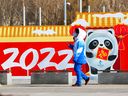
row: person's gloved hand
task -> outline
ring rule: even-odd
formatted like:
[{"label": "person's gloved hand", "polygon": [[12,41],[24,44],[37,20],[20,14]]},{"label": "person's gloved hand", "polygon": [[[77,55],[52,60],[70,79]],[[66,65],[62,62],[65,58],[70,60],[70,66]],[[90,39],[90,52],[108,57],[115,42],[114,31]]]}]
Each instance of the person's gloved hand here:
[{"label": "person's gloved hand", "polygon": [[68,44],[68,47],[72,49],[73,49],[74,45],[70,44]]},{"label": "person's gloved hand", "polygon": [[74,60],[72,61],[75,63],[78,61]]}]

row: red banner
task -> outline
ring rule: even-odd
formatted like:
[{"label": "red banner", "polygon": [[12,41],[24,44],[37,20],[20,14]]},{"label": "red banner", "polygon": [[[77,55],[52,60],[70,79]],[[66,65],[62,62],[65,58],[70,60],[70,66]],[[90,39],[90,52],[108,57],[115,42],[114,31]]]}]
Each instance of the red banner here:
[{"label": "red banner", "polygon": [[[30,72],[36,70],[44,70],[48,71],[63,70],[68,70],[73,71],[73,69],[74,65],[72,60],[73,54],[72,50],[68,48],[68,47],[67,43],[63,42],[34,42],[27,42],[21,43],[23,42],[19,42],[15,43],[0,43],[0,63],[0,70],[11,70],[13,76],[25,76],[30,75]],[[84,70],[85,72],[85,67]]]}]

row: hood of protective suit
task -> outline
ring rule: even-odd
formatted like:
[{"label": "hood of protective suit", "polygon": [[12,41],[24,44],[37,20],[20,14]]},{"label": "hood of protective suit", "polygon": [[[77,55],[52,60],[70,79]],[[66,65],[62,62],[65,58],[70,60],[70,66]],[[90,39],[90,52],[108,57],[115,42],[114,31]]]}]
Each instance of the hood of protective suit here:
[{"label": "hood of protective suit", "polygon": [[76,38],[74,39],[84,39],[86,36],[86,31],[85,27],[84,27],[80,25],[75,25],[70,28],[70,34],[74,37]]},{"label": "hood of protective suit", "polygon": [[82,29],[78,28],[79,32],[78,37],[77,35],[76,39],[85,39],[86,35],[86,31]]}]

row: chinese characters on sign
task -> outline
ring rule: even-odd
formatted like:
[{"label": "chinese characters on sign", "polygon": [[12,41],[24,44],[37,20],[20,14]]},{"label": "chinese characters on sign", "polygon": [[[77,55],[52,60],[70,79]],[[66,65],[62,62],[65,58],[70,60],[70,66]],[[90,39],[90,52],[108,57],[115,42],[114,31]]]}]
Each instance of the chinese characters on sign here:
[{"label": "chinese characters on sign", "polygon": [[97,54],[96,58],[104,60],[107,60],[108,59],[109,51],[109,50],[103,48],[99,48]]}]

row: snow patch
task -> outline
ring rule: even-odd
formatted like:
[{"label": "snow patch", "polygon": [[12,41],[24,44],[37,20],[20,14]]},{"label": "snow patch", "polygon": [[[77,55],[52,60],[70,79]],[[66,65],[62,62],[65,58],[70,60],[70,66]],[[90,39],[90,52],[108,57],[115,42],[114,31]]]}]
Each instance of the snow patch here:
[{"label": "snow patch", "polygon": [[124,19],[121,23],[128,25],[128,18],[126,19]]},{"label": "snow patch", "polygon": [[86,20],[82,19],[79,19],[75,21],[70,25],[72,26],[76,25],[80,25],[84,27],[86,27],[90,25]]},{"label": "snow patch", "polygon": [[105,18],[109,17],[118,18],[124,18],[126,15],[122,13],[116,13],[114,14],[94,14],[93,17]]},{"label": "snow patch", "polygon": [[56,32],[52,30],[48,29],[49,30],[35,30],[31,33],[41,35],[43,34],[44,35],[51,35],[56,34]]}]

